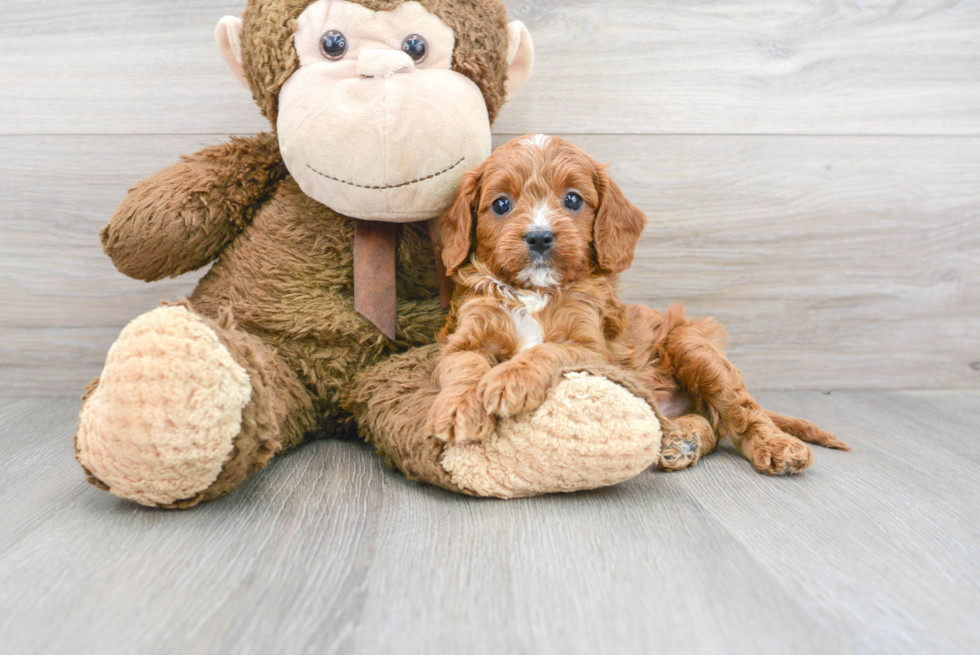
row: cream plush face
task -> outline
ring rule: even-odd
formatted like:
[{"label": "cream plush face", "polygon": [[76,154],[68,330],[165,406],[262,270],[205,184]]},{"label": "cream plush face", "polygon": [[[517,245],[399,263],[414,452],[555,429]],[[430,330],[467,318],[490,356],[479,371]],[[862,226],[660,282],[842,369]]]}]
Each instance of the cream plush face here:
[{"label": "cream plush face", "polygon": [[[463,172],[480,164],[491,152],[491,129],[485,101],[477,85],[451,68],[455,41],[452,29],[416,1],[408,2],[393,11],[376,12],[346,0],[318,0],[300,15],[294,40],[301,66],[281,88],[277,128],[281,152],[287,167],[303,192],[340,213],[359,219],[408,223],[437,217],[451,204]],[[420,34],[426,45],[425,57],[417,61],[403,50],[405,39]],[[324,35],[331,33],[333,49],[323,47]],[[347,49],[338,57],[340,40]]]}]

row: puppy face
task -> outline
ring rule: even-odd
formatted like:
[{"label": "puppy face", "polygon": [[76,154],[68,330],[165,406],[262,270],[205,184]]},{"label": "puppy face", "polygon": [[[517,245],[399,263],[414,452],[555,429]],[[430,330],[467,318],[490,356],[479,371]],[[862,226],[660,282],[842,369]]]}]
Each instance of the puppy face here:
[{"label": "puppy face", "polygon": [[560,138],[535,135],[513,140],[498,149],[477,169],[466,174],[454,204],[441,220],[444,262],[451,275],[472,253],[502,281],[517,288],[547,288],[575,282],[595,272],[618,273],[628,268],[645,221],[643,214],[631,204],[601,166],[582,150]]}]

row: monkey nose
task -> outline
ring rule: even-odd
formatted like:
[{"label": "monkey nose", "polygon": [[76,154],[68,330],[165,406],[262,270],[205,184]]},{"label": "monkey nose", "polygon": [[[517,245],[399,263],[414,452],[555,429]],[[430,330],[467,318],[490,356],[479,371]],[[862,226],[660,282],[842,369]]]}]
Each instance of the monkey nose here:
[{"label": "monkey nose", "polygon": [[414,68],[414,62],[408,54],[400,50],[369,49],[361,52],[358,57],[356,73],[360,76],[374,78],[383,77]]}]

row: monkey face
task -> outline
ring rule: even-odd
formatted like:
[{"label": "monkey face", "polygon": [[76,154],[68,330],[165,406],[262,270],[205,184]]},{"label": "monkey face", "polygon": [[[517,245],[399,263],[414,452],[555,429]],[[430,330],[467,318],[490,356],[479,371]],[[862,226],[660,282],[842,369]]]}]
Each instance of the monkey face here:
[{"label": "monkey face", "polygon": [[341,213],[358,219],[409,222],[438,217],[451,203],[463,172],[480,164],[491,152],[490,122],[484,96],[472,80],[451,69],[455,44],[453,29],[417,2],[406,2],[393,11],[375,11],[346,0],[317,0],[299,16],[294,41],[301,67],[282,86],[277,124],[281,153],[290,172],[307,195]]}]

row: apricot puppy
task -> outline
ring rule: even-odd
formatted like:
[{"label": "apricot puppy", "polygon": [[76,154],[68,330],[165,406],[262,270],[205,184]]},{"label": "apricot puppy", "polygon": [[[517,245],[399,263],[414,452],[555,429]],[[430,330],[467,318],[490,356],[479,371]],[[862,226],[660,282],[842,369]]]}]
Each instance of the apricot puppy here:
[{"label": "apricot puppy", "polygon": [[630,267],[646,219],[599,164],[582,150],[558,137],[534,135],[513,140],[495,151],[483,165],[465,175],[454,203],[440,221],[443,262],[457,284],[449,321],[440,338],[442,349],[435,375],[441,390],[430,411],[427,429],[446,442],[480,441],[493,433],[496,417],[509,417],[538,408],[563,369],[597,361],[634,370],[670,422],[665,431],[660,467],[668,471],[685,468],[716,448],[718,437],[728,436],[759,471],[772,474],[797,473],[811,464],[813,454],[803,441],[846,450],[846,445],[808,421],[766,412],[747,392],[740,374],[723,353],[724,328],[711,320],[689,321],[678,304],[661,313],[640,305],[627,306],[616,296],[617,275]]}]

